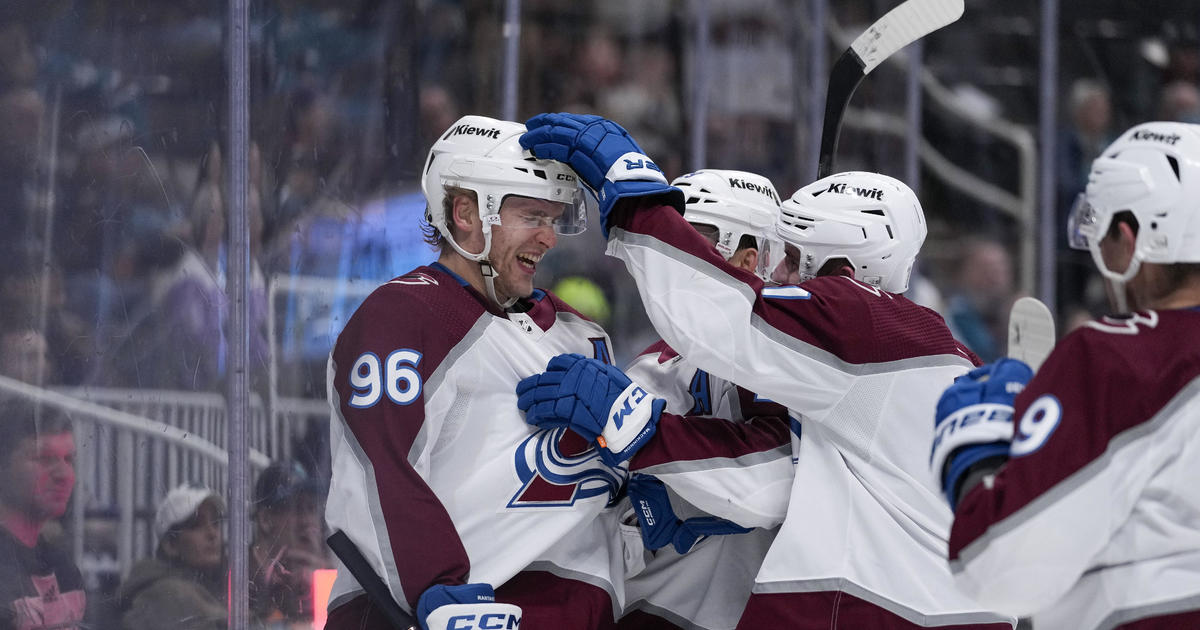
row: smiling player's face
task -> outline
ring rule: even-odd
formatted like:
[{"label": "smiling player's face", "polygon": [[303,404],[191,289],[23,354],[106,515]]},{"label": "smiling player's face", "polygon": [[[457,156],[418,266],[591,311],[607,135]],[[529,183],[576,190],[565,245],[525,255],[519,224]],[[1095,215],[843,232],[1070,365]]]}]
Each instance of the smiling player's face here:
[{"label": "smiling player's face", "polygon": [[509,195],[504,201],[500,210],[500,224],[492,227],[492,240],[489,258],[497,273],[495,289],[498,299],[502,302],[510,298],[528,297],[533,291],[533,279],[538,264],[546,252],[555,246],[557,238],[553,223],[563,213],[563,204],[544,200]]}]

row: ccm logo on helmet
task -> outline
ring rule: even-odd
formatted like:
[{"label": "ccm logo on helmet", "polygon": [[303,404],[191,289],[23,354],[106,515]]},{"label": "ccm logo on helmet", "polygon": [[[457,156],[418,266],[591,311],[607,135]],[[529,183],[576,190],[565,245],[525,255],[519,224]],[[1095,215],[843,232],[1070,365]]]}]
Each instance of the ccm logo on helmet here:
[{"label": "ccm logo on helmet", "polygon": [[500,130],[496,128],[490,128],[478,127],[467,124],[454,126],[446,135],[443,140],[456,135],[477,135],[494,139],[498,139],[500,134]]},{"label": "ccm logo on helmet", "polygon": [[845,183],[831,183],[829,187],[823,192],[829,192],[841,194],[851,195],[883,201],[884,191],[878,188],[872,189],[866,189],[855,187],[850,187]]},{"label": "ccm logo on helmet", "polygon": [[1173,146],[1182,137],[1178,134],[1164,134],[1149,130],[1138,130],[1131,135],[1131,140],[1145,140],[1162,142]]},{"label": "ccm logo on helmet", "polygon": [[778,198],[774,190],[769,187],[757,185],[738,178],[731,178],[727,180],[731,187],[754,191],[769,197],[778,203]]}]

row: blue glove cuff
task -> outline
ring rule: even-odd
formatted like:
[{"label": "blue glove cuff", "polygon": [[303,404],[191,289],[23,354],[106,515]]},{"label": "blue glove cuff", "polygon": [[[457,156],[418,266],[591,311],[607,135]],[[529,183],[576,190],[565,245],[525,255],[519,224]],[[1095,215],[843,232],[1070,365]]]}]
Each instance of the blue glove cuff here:
[{"label": "blue glove cuff", "polygon": [[680,555],[688,553],[701,539],[714,535],[729,535],[747,533],[752,530],[727,520],[711,516],[686,519],[677,529],[672,542],[675,549]]},{"label": "blue glove cuff", "polygon": [[462,585],[450,586],[438,584],[432,586],[425,590],[419,598],[417,606],[417,617],[423,629],[427,628],[426,619],[433,610],[444,605],[458,604],[495,603],[494,589],[488,584],[482,582]]},{"label": "blue glove cuff", "polygon": [[952,511],[956,508],[959,486],[964,476],[973,465],[985,459],[996,457],[1005,457],[1009,456],[1010,443],[1006,441],[999,441],[986,444],[980,444],[963,447],[953,453],[942,481],[943,491],[950,505]]},{"label": "blue glove cuff", "polygon": [[639,528],[643,543],[647,549],[656,550],[672,543],[680,522],[673,510],[664,483],[650,476],[635,474],[628,481],[626,490],[639,523]]},{"label": "blue glove cuff", "polygon": [[617,467],[632,458],[655,434],[657,426],[666,403],[665,399],[656,398],[651,403],[650,418],[641,431],[626,447],[619,451],[613,451],[606,447],[600,447],[599,452],[602,461],[610,467]]},{"label": "blue glove cuff", "polygon": [[603,234],[607,240],[609,229],[609,217],[615,203],[622,199],[641,197],[662,196],[661,203],[674,207],[682,215],[684,211],[684,196],[681,190],[672,186],[652,181],[630,180],[632,181],[606,181],[598,194],[599,216]]}]

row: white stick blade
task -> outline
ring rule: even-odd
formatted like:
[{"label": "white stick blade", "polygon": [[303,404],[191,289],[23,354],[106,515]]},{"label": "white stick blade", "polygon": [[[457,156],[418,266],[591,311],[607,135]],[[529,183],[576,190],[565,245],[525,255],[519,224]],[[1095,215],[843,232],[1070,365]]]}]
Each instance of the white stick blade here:
[{"label": "white stick blade", "polygon": [[1022,297],[1015,302],[1011,310],[1008,331],[1008,356],[1025,362],[1036,372],[1053,349],[1056,341],[1054,319],[1046,305],[1033,297]]},{"label": "white stick blade", "polygon": [[893,9],[873,24],[852,43],[851,47],[864,64],[863,75],[868,74],[880,63],[902,48],[928,34],[959,19],[964,11],[964,0],[908,0]]}]

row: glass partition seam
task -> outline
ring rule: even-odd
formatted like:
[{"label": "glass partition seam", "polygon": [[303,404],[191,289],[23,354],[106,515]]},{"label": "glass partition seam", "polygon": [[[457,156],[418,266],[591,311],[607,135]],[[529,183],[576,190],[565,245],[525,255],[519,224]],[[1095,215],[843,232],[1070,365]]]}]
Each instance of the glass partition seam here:
[{"label": "glass partition seam", "polygon": [[248,459],[246,430],[249,407],[248,380],[249,346],[248,313],[249,227],[247,212],[249,148],[249,30],[248,0],[230,0],[228,26],[229,111],[227,148],[229,159],[227,164],[229,232],[229,270],[227,288],[230,308],[229,361],[227,397],[228,411],[226,425],[229,460],[226,478],[229,498],[228,528],[230,581],[229,624],[230,628],[246,628],[249,620],[247,487],[248,483]]}]

